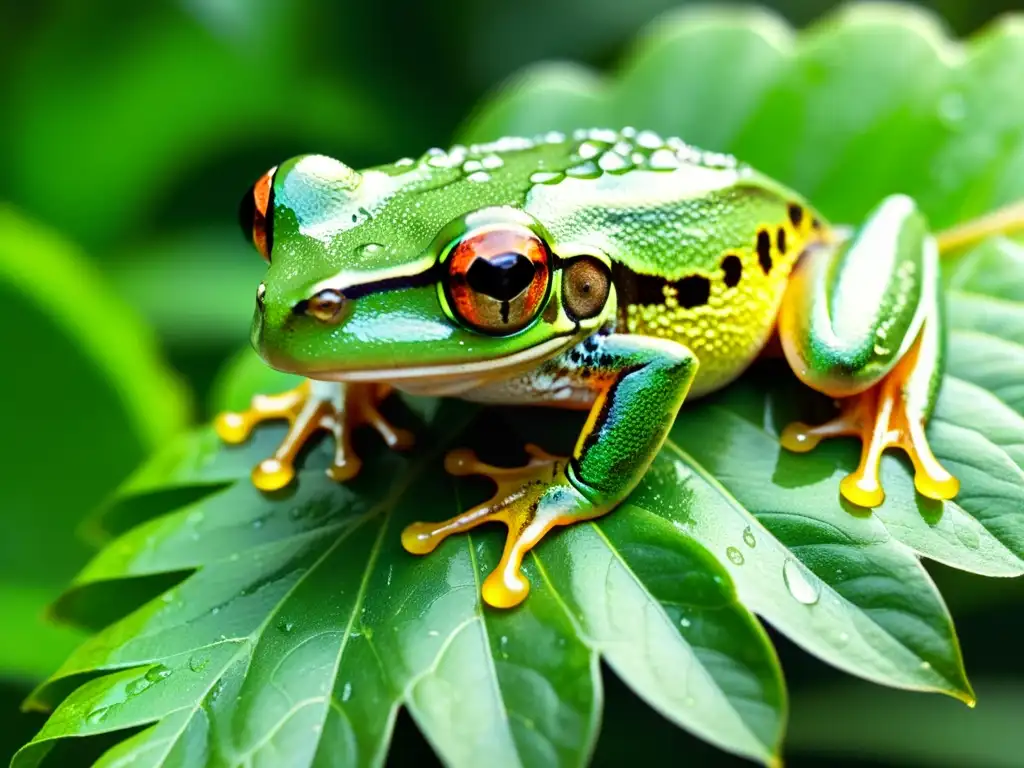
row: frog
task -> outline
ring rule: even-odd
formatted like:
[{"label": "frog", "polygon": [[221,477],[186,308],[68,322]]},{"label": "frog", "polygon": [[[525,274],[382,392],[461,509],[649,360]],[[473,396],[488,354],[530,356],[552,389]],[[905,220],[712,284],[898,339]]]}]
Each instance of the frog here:
[{"label": "frog", "polygon": [[505,405],[534,405],[581,411],[586,417],[570,456],[557,456],[528,444],[523,467],[490,466],[469,449],[454,449],[443,460],[448,474],[488,476],[496,487],[493,497],[446,520],[410,523],[401,533],[402,546],[413,555],[428,555],[448,537],[496,521],[507,529],[501,560],[480,586],[485,603],[511,609],[530,592],[522,560],[551,530],[611,513],[635,489],[663,445],[683,403],[722,389],[773,349],[802,383],[836,402],[835,416],[822,424],[792,423],[778,437],[786,451],[809,452],[823,440],[849,436],[861,441],[860,465],[839,482],[838,495],[858,508],[875,509],[886,499],[878,471],[883,451],[900,448],[912,463],[916,492],[929,499],[953,499],[960,484],[932,452],[924,428],[936,405],[944,368],[944,324],[939,254],[1020,225],[1024,215],[993,215],[944,233],[934,233],[912,197],[888,195],[854,227],[833,225],[805,197],[730,155],[696,148],[681,139],[628,127],[584,129],[453,146],[358,171],[329,156],[310,154],[294,157],[264,173],[243,197],[239,215],[243,233],[269,266],[257,292],[250,341],[270,367],[303,377],[296,390],[254,397],[248,410],[221,413],[214,424],[224,442],[240,444],[264,421],[285,419],[289,427],[276,452],[253,468],[252,481],[262,492],[275,492],[294,482],[300,449],[322,430],[333,436],[336,451],[327,475],[341,483],[356,477],[363,465],[350,440],[354,430],[368,425],[394,450],[411,448],[414,436],[382,415],[381,403],[394,392]]}]

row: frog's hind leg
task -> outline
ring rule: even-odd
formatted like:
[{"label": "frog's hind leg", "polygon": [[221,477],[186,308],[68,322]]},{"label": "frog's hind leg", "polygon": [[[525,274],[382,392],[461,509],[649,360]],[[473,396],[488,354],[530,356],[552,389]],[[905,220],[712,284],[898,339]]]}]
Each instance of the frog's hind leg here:
[{"label": "frog's hind leg", "polygon": [[784,447],[801,453],[812,449],[823,439],[842,436],[860,437],[863,450],[858,468],[841,482],[841,494],[856,505],[875,508],[885,500],[878,473],[882,454],[889,447],[903,448],[915,467],[915,486],[922,495],[937,499],[951,499],[959,490],[959,482],[936,460],[925,435],[924,425],[934,408],[943,369],[943,321],[939,299],[938,248],[912,201],[902,195],[887,199],[847,243],[811,254],[794,275],[779,314],[779,334],[789,365],[806,384],[838,399],[840,411],[836,418],[822,425],[790,424],[780,438]]},{"label": "frog's hind leg", "polygon": [[863,444],[858,468],[840,483],[842,496],[860,507],[876,507],[885,500],[879,476],[880,457],[887,448],[896,447],[904,449],[915,468],[915,488],[924,496],[935,499],[952,499],[959,491],[959,482],[936,460],[925,435],[924,426],[932,407],[931,381],[935,374],[935,358],[930,356],[935,341],[929,337],[938,334],[926,326],[913,346],[892,371],[878,384],[859,394],[840,399],[840,412],[834,419],[821,425],[811,426],[798,422],[788,425],[780,436],[783,447],[795,452],[805,452],[813,449],[822,439],[844,436],[859,437]]},{"label": "frog's hind leg", "polygon": [[247,439],[256,426],[266,421],[283,419],[289,422],[289,429],[273,455],[262,461],[252,470],[253,484],[262,491],[275,491],[287,486],[295,476],[294,461],[305,444],[320,430],[330,431],[335,436],[336,446],[334,462],[327,472],[332,479],[342,482],[357,475],[362,465],[351,444],[352,430],[363,425],[372,426],[392,449],[403,449],[412,445],[413,438],[410,432],[393,427],[379,411],[378,405],[392,390],[384,384],[351,384],[306,380],[296,388],[280,394],[254,396],[247,411],[221,413],[215,421],[215,429],[221,439],[230,444],[240,443]]}]

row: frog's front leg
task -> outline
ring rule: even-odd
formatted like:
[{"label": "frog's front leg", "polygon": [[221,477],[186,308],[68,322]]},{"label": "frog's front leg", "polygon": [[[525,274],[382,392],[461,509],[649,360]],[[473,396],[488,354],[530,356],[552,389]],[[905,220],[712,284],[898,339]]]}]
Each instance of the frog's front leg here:
[{"label": "frog's front leg", "polygon": [[441,523],[414,523],[404,530],[401,541],[409,553],[428,554],[450,535],[469,530],[485,522],[500,521],[508,527],[504,552],[496,569],[485,580],[482,590],[484,601],[496,607],[512,607],[526,598],[529,586],[520,569],[523,557],[551,528],[604,515],[622,501],[640,481],[664,441],[698,368],[696,357],[682,345],[663,339],[621,335],[593,336],[579,347],[576,359],[561,373],[581,388],[590,388],[595,395],[588,417],[570,458],[555,458],[529,445],[530,462],[522,468],[498,468],[482,463],[468,450],[453,451],[446,459],[446,469],[456,475],[479,474],[491,477],[498,484],[496,494],[488,501]]},{"label": "frog's front leg", "polygon": [[262,491],[276,491],[288,485],[295,476],[294,462],[298,453],[317,431],[326,430],[333,433],[336,443],[335,460],[326,473],[333,479],[342,482],[350,479],[360,472],[362,463],[352,448],[351,439],[352,431],[359,426],[368,425],[374,428],[391,448],[402,449],[412,446],[413,438],[411,432],[393,427],[379,411],[379,403],[392,391],[388,385],[372,383],[358,384],[307,380],[294,389],[278,395],[255,395],[247,411],[222,413],[215,420],[216,431],[225,442],[236,444],[246,440],[256,426],[264,421],[282,419],[289,421],[289,430],[272,456],[260,462],[252,471],[253,484]]},{"label": "frog's front leg", "polygon": [[849,240],[838,246],[827,246],[806,256],[788,286],[779,317],[779,336],[790,366],[806,384],[839,400],[838,417],[818,427],[795,422],[783,430],[782,443],[787,449],[799,452],[812,450],[822,438],[853,435],[863,441],[859,467],[840,483],[841,494],[858,506],[875,507],[885,500],[878,473],[883,450],[893,446],[905,450],[915,468],[915,486],[920,494],[935,499],[954,498],[960,483],[934,458],[923,428],[934,407],[943,370],[943,322],[939,292],[938,248],[914,202],[902,195],[887,198]]}]

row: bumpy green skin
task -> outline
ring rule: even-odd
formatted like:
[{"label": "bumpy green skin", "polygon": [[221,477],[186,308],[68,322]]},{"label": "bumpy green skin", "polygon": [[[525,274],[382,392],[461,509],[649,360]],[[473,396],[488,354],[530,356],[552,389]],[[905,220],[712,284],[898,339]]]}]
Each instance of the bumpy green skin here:
[{"label": "bumpy green skin", "polygon": [[[550,527],[608,512],[636,486],[663,442],[683,399],[719,388],[738,376],[764,348],[779,321],[785,355],[806,383],[838,397],[863,391],[890,371],[918,338],[923,338],[919,365],[906,386],[921,419],[930,413],[941,368],[941,338],[934,243],[912,201],[897,196],[884,202],[852,240],[837,248],[832,230],[800,196],[726,156],[702,152],[679,141],[627,129],[621,132],[597,130],[441,150],[358,173],[321,155],[297,157],[280,166],[273,178],[271,262],[251,335],[256,348],[272,366],[324,381],[388,383],[411,392],[460,396],[485,402],[532,403],[591,409],[575,450],[527,510],[477,511],[429,530],[412,525],[409,551],[427,552],[450,532],[498,518],[510,525],[502,585],[493,585],[491,603],[512,604],[524,595],[518,560]],[[543,240],[553,255],[551,287],[535,320],[515,334],[484,334],[462,323],[440,287],[451,245],[467,232],[503,223],[527,228]],[[602,310],[583,321],[567,310],[562,279],[566,262],[584,254],[607,266],[612,283]],[[326,323],[303,310],[311,298],[328,288],[346,297],[342,317]]]}]

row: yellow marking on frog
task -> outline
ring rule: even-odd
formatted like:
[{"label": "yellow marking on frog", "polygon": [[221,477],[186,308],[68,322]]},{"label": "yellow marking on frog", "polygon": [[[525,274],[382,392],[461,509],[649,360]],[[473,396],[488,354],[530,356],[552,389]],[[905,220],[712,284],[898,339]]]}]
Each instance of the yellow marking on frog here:
[{"label": "yellow marking on frog", "polygon": [[[692,274],[710,280],[710,290],[706,301],[695,306],[682,306],[677,288],[667,282],[663,288],[663,302],[656,304],[628,304],[620,310],[620,320],[629,333],[667,338],[682,343],[697,355],[700,363],[690,396],[698,396],[720,388],[736,378],[762,350],[772,332],[778,309],[794,264],[807,245],[826,236],[805,211],[796,226],[789,220],[759,225],[757,232],[768,232],[771,264],[766,274],[759,257],[756,237],[748,247],[723,251],[716,270]],[[733,254],[739,259],[741,270],[738,282],[733,286],[727,285],[723,261]],[[779,231],[783,231],[784,253],[779,249]]]}]

